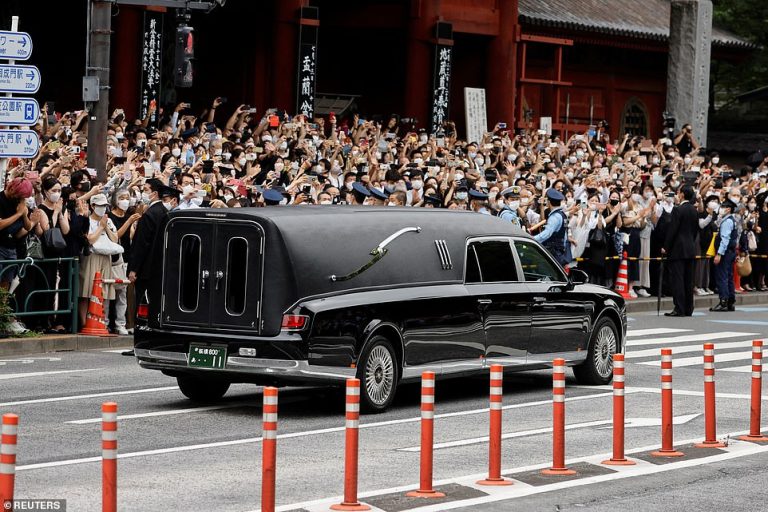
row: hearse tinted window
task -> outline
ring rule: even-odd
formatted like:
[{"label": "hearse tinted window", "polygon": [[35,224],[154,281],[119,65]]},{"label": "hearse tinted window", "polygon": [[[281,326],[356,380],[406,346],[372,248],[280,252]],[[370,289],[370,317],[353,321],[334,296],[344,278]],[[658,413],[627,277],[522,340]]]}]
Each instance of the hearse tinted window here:
[{"label": "hearse tinted window", "polygon": [[197,310],[199,294],[199,281],[201,272],[200,268],[201,250],[201,239],[196,235],[184,235],[181,241],[179,259],[180,257],[179,295],[179,307],[182,311],[193,312]]},{"label": "hearse tinted window", "polygon": [[474,241],[468,245],[466,279],[466,283],[517,281],[516,269],[511,247],[508,241],[501,240]]},{"label": "hearse tinted window", "polygon": [[516,241],[515,246],[519,255],[524,275],[526,281],[533,282],[564,281],[565,279],[559,268],[544,254],[542,249],[530,242],[520,241]]},{"label": "hearse tinted window", "polygon": [[227,313],[233,316],[238,316],[243,314],[245,310],[248,270],[248,242],[243,238],[231,238],[228,243],[227,258],[227,275],[225,305]]}]

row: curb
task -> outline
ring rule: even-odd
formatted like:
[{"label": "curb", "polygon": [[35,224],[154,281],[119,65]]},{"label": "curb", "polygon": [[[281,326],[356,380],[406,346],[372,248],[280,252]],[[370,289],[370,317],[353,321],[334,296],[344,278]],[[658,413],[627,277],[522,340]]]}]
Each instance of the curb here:
[{"label": "curb", "polygon": [[50,335],[45,337],[29,338],[16,338],[0,339],[0,357],[26,355],[50,352],[71,351],[83,351],[97,349],[122,348],[133,348],[133,336],[123,336],[103,337],[79,335]]},{"label": "curb", "polygon": [[[657,297],[652,298],[630,299],[626,299],[627,309],[627,313],[655,312],[657,307]],[[736,306],[764,304],[768,305],[768,293],[762,292],[745,292],[747,293],[736,294]],[[708,308],[717,304],[719,301],[718,295],[712,295],[708,296],[694,296],[694,305],[695,309]],[[661,299],[661,313],[672,310],[673,306],[673,301],[671,297],[666,297]]]}]

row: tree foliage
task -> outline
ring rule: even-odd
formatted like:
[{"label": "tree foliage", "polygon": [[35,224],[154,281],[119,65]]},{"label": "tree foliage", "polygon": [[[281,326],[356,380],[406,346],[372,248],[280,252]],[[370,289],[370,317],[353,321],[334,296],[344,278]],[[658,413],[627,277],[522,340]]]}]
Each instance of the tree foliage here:
[{"label": "tree foliage", "polygon": [[713,78],[718,93],[727,96],[731,96],[768,85],[768,12],[768,2],[764,0],[713,0],[714,24],[735,34],[759,46],[746,61],[738,63],[715,62],[713,68]]}]

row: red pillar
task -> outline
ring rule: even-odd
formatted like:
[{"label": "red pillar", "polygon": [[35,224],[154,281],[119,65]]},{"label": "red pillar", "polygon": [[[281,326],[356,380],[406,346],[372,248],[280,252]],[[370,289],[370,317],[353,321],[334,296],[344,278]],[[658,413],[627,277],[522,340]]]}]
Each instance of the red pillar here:
[{"label": "red pillar", "polygon": [[132,120],[137,118],[139,114],[141,67],[141,39],[143,32],[143,9],[137,6],[121,5],[119,15],[115,18],[112,42],[111,70],[110,113],[116,108],[121,108],[125,111],[126,119]]},{"label": "red pillar", "polygon": [[516,58],[517,46],[515,37],[518,25],[518,0],[498,0],[499,35],[493,38],[489,46],[487,65],[486,95],[489,129],[497,122],[506,122],[509,129],[514,126],[515,118],[515,102],[517,73],[516,64]]},{"label": "red pillar", "polygon": [[[268,58],[271,75],[271,92],[268,96],[271,100],[270,105],[264,105],[264,109],[272,107],[282,108],[291,113],[295,113],[296,82],[298,51],[299,23],[301,7],[308,5],[308,0],[280,0],[275,3],[275,16],[274,39],[272,47],[274,50]],[[319,53],[323,49],[317,49]]]},{"label": "red pillar", "polygon": [[435,26],[441,15],[441,0],[411,0],[408,24],[407,69],[404,86],[405,110],[401,113],[405,117],[413,117],[417,118],[421,127],[428,127],[430,123],[430,111],[429,106],[431,101],[432,83],[434,67]]}]

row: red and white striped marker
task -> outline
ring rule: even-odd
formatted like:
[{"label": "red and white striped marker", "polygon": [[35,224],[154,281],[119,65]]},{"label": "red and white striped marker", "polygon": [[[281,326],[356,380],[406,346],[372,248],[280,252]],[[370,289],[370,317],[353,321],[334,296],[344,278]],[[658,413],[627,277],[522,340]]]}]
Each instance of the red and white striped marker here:
[{"label": "red and white striped marker", "polygon": [[117,512],[117,404],[113,402],[106,402],[102,404],[102,508],[103,512]]},{"label": "red and white striped marker", "polygon": [[683,453],[675,450],[673,444],[673,407],[672,384],[672,349],[664,348],[661,351],[661,388],[662,410],[662,446],[660,450],[651,453],[652,456],[661,457],[679,457],[684,455]]},{"label": "red and white striped marker", "polygon": [[2,505],[4,510],[12,510],[13,504],[17,446],[18,420],[18,415],[9,413],[2,416],[2,427],[0,441],[0,505]]},{"label": "red and white striped marker", "polygon": [[278,390],[274,387],[265,387],[263,390],[263,410],[262,459],[262,479],[261,510],[264,512],[275,512],[276,456],[277,426],[278,404]]},{"label": "red and white striped marker", "polygon": [[558,358],[553,360],[553,463],[552,467],[541,471],[542,475],[559,476],[575,475],[576,471],[569,469],[565,465],[565,359]]},{"label": "red and white striped marker", "polygon": [[762,371],[763,340],[754,340],[752,344],[751,402],[750,413],[750,434],[738,437],[742,440],[751,441],[764,442],[768,441],[768,436],[761,435],[761,415]]},{"label": "red and white striped marker", "polygon": [[625,441],[625,358],[624,354],[613,354],[613,361],[613,454],[611,459],[601,462],[605,465],[635,465],[635,462],[626,458],[624,453]]},{"label": "red and white striped marker", "polygon": [[369,506],[359,502],[357,497],[358,483],[358,460],[360,395],[360,379],[351,378],[346,380],[346,408],[345,455],[345,472],[344,499],[342,503],[330,506],[331,510],[348,511],[363,511],[370,510]]},{"label": "red and white striped marker", "polygon": [[505,479],[501,477],[501,457],[502,435],[503,379],[503,366],[494,364],[490,368],[490,401],[489,434],[489,472],[487,478],[476,483],[479,485],[498,486],[513,485],[512,481]]},{"label": "red and white striped marker", "polygon": [[716,405],[715,382],[715,366],[714,343],[705,343],[703,350],[704,354],[703,358],[704,362],[704,390],[705,412],[705,440],[701,443],[696,444],[695,447],[702,448],[718,448],[725,447],[725,444],[717,440],[716,429]]},{"label": "red and white striped marker", "polygon": [[435,378],[435,373],[431,371],[423,371],[422,376],[421,399],[421,437],[420,460],[420,490],[409,492],[405,495],[409,497],[426,498],[436,498],[445,497],[444,493],[433,490],[433,450],[434,416]]}]

